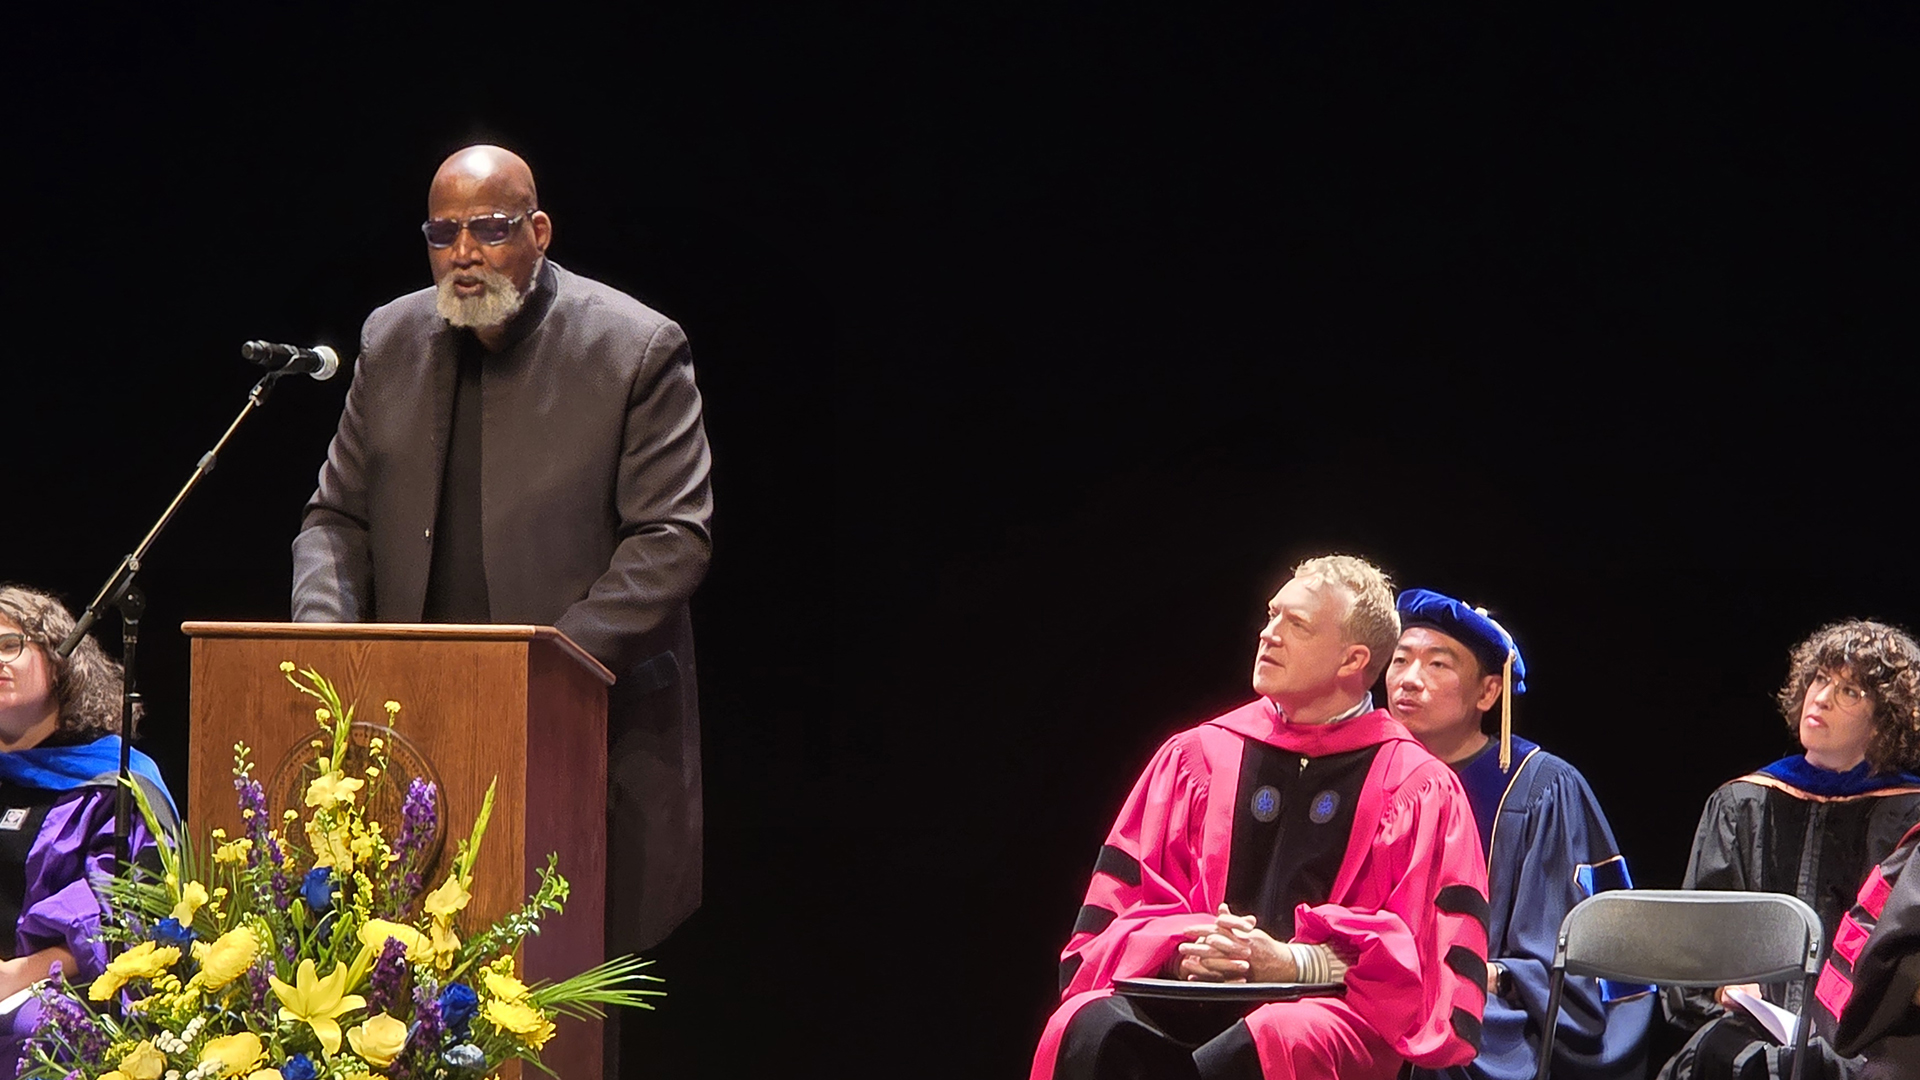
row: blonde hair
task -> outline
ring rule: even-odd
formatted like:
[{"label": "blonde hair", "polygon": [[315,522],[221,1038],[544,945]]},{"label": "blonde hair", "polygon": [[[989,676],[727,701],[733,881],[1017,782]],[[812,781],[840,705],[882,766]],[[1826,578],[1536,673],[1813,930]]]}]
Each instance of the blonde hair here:
[{"label": "blonde hair", "polygon": [[1364,559],[1347,555],[1333,554],[1307,559],[1294,568],[1294,577],[1305,581],[1338,586],[1349,596],[1349,607],[1340,627],[1345,642],[1360,644],[1368,648],[1370,655],[1366,678],[1369,686],[1377,679],[1390,660],[1400,634],[1400,626],[1390,579],[1384,572]]}]

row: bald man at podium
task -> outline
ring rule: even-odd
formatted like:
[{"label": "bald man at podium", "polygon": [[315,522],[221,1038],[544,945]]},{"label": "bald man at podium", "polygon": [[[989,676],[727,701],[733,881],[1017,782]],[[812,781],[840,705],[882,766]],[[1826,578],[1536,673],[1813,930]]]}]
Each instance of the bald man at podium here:
[{"label": "bald man at podium", "polygon": [[446,159],[431,182],[424,237],[435,284],[379,307],[366,321],[345,408],[294,545],[293,618],[298,621],[552,624],[606,665],[618,677],[609,697],[608,895],[610,956],[652,948],[699,905],[701,892],[701,779],[697,704],[688,601],[710,563],[710,458],[687,340],[677,324],[624,293],[559,267],[545,256],[554,233],[525,160],[497,146],[472,146]]}]

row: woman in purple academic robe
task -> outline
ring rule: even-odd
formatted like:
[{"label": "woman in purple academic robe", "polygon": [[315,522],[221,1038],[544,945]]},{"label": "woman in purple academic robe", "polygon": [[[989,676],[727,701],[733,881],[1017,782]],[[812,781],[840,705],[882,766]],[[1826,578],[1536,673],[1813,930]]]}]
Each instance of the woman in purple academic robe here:
[{"label": "woman in purple academic robe", "polygon": [[[44,978],[57,964],[66,980],[83,984],[103,972],[108,955],[99,934],[103,902],[89,879],[113,872],[115,800],[120,749],[119,724],[122,670],[89,636],[67,658],[58,657],[54,649],[74,629],[74,618],[53,596],[18,586],[0,586],[0,912],[12,918],[16,929],[9,948],[0,935],[0,999],[7,999]],[[24,1004],[0,1003],[0,1079],[15,1076],[21,1044],[39,1022],[38,1001],[28,996]],[[133,750],[133,772],[160,820],[170,827],[175,815],[174,803],[150,757]],[[152,848],[153,840],[136,813],[131,835],[133,853]]]}]

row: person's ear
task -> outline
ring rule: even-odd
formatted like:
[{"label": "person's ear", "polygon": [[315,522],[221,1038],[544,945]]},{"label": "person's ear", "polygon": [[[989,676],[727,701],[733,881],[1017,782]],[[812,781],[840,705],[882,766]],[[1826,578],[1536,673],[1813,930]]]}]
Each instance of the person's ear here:
[{"label": "person's ear", "polygon": [[543,256],[546,252],[552,237],[552,221],[548,214],[543,211],[537,210],[532,212],[529,223],[531,227],[536,248]]},{"label": "person's ear", "polygon": [[1498,700],[1503,688],[1502,677],[1495,675],[1483,676],[1479,694],[1475,707],[1479,712],[1487,712]]},{"label": "person's ear", "polygon": [[1348,652],[1337,673],[1341,677],[1363,674],[1371,660],[1371,649],[1363,644],[1355,643],[1348,646]]}]

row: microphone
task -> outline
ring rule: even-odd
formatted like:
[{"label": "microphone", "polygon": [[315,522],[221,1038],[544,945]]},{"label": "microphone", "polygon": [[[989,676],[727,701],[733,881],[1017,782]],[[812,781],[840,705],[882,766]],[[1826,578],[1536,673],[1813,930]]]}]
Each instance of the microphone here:
[{"label": "microphone", "polygon": [[257,341],[243,343],[241,350],[243,358],[259,365],[278,368],[275,374],[307,373],[318,382],[328,380],[336,374],[340,363],[337,353],[330,347],[322,345],[307,349],[291,345]]}]

